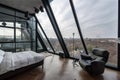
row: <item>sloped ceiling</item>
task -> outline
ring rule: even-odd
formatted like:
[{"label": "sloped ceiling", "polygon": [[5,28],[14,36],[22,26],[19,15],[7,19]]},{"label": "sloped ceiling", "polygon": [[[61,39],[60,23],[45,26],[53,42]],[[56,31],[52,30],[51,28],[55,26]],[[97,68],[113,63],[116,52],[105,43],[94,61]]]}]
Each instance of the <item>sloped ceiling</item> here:
[{"label": "sloped ceiling", "polygon": [[35,7],[39,9],[40,6],[42,6],[42,4],[41,0],[0,0],[0,4],[1,4],[14,8],[22,11],[27,12],[27,11],[32,14],[35,13],[34,8]]}]

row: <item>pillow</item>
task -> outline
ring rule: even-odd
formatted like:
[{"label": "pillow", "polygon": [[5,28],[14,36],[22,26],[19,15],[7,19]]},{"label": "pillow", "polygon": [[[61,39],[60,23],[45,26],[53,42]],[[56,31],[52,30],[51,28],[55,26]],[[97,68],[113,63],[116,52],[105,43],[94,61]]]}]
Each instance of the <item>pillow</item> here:
[{"label": "pillow", "polygon": [[2,61],[3,60],[3,56],[0,56],[0,65]]},{"label": "pillow", "polygon": [[4,56],[5,52],[2,50],[0,50],[0,56]]}]

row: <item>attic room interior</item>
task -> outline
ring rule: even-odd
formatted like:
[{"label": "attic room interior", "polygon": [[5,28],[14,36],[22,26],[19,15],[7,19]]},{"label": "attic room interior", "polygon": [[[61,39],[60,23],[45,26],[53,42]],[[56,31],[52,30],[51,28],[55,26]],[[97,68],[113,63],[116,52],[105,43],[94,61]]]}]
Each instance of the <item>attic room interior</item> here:
[{"label": "attic room interior", "polygon": [[0,0],[0,80],[120,80],[120,44],[119,11],[119,0],[66,0],[62,1],[58,0],[6,0]]}]

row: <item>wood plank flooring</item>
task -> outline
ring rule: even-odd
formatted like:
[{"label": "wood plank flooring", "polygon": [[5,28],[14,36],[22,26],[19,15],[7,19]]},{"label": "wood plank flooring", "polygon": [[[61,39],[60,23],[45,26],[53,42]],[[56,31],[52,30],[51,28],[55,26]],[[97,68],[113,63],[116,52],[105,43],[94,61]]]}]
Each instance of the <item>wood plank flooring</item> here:
[{"label": "wood plank flooring", "polygon": [[51,56],[50,56],[45,59],[44,64],[44,69],[43,69],[40,67],[38,67],[34,69],[23,73],[13,77],[10,79],[8,80],[120,80],[120,73],[119,71],[115,71],[110,69],[106,69],[104,73],[105,74],[103,74],[99,76],[93,77],[89,75],[89,74],[82,70],[80,66],[79,65],[77,66],[73,66],[73,60],[60,58],[59,56],[55,55]]}]

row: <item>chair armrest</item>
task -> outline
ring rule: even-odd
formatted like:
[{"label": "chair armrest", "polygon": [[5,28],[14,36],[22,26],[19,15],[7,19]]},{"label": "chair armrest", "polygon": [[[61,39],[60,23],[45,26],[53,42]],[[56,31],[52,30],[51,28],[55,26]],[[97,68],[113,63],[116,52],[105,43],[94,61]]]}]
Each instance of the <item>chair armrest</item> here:
[{"label": "chair armrest", "polygon": [[97,57],[97,58],[91,61],[92,62],[104,62],[102,57]]},{"label": "chair armrest", "polygon": [[92,53],[97,56],[103,57],[109,55],[109,52],[107,50],[99,48],[93,48]]},{"label": "chair armrest", "polygon": [[85,60],[92,60],[91,56],[83,54],[81,54],[81,58]]}]

